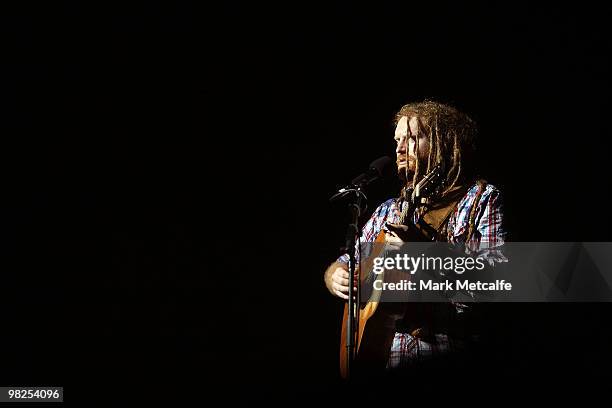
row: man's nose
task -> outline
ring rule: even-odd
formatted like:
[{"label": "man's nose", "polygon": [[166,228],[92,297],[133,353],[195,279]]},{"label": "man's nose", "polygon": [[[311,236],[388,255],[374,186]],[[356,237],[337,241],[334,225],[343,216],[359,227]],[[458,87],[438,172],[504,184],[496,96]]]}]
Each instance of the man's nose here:
[{"label": "man's nose", "polygon": [[405,154],[407,146],[405,137],[402,137],[397,145],[396,149],[396,153],[399,154]]}]

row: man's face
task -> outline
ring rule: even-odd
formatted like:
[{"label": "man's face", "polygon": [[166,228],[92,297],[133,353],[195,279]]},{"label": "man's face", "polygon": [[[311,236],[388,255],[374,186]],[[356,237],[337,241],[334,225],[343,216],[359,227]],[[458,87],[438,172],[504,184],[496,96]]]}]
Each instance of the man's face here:
[{"label": "man's face", "polygon": [[[417,117],[413,116],[409,120],[407,116],[403,116],[399,121],[395,130],[396,152],[398,171],[399,175],[405,175],[407,166],[409,179],[411,179],[410,175],[414,175],[417,157],[420,165],[426,163],[430,150],[429,139],[420,128]],[[419,137],[419,150],[417,156],[416,147],[416,138]]]}]

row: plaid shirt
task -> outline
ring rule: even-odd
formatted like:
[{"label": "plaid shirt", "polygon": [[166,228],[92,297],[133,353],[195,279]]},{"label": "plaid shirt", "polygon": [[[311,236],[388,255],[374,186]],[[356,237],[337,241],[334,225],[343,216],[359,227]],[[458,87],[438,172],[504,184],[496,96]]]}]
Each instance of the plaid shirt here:
[{"label": "plaid shirt", "polygon": [[[480,185],[474,184],[459,202],[456,209],[449,218],[447,226],[447,240],[453,244],[464,244],[468,253],[485,258],[491,265],[507,261],[500,248],[504,243],[506,234],[502,226],[503,208],[500,191],[491,184],[487,184],[482,192]],[[435,333],[435,341],[428,343],[414,337],[407,333],[395,333],[387,366],[389,368],[399,368],[416,361],[454,350],[461,349],[463,345],[459,340],[450,338],[445,334]],[[395,199],[389,199],[380,205],[374,212],[362,229],[361,242],[373,242],[381,231],[387,222],[392,223],[399,223],[402,208],[398,207]],[[465,241],[468,233],[470,209],[479,195],[480,197],[475,210],[475,230],[468,242]],[[455,304],[457,313],[461,313],[470,307],[464,304]],[[348,263],[349,257],[347,253],[338,258],[338,262]],[[357,251],[355,260],[359,261],[359,251]]]}]

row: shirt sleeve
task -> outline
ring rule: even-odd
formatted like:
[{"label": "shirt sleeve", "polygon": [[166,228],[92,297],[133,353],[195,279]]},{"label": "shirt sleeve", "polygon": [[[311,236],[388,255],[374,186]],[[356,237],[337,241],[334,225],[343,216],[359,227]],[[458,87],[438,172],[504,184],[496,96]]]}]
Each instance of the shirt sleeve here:
[{"label": "shirt sleeve", "polygon": [[483,195],[478,206],[478,213],[475,221],[476,225],[476,229],[468,244],[468,248],[473,254],[486,259],[492,265],[498,262],[508,262],[502,251],[502,248],[505,242],[506,236],[503,220],[503,201],[501,193],[498,189],[491,187],[488,193]]},{"label": "shirt sleeve", "polygon": [[[387,219],[390,208],[390,205],[394,199],[390,199],[380,205],[373,213],[361,230],[360,241],[361,243],[372,242],[376,239],[384,224]],[[349,260],[349,255],[346,253],[337,258],[337,262],[348,264]],[[360,252],[358,249],[359,241],[355,245],[356,262],[359,262]]]}]

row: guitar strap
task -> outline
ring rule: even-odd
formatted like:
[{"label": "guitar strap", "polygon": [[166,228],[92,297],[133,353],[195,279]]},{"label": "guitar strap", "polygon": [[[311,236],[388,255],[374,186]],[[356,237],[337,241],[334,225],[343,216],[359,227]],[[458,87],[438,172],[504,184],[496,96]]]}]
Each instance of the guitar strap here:
[{"label": "guitar strap", "polygon": [[435,241],[446,241],[446,236],[440,232],[446,224],[451,215],[456,209],[458,203],[464,196],[470,186],[459,186],[450,191],[443,201],[426,205],[425,214],[419,218],[415,226],[428,240]]}]

